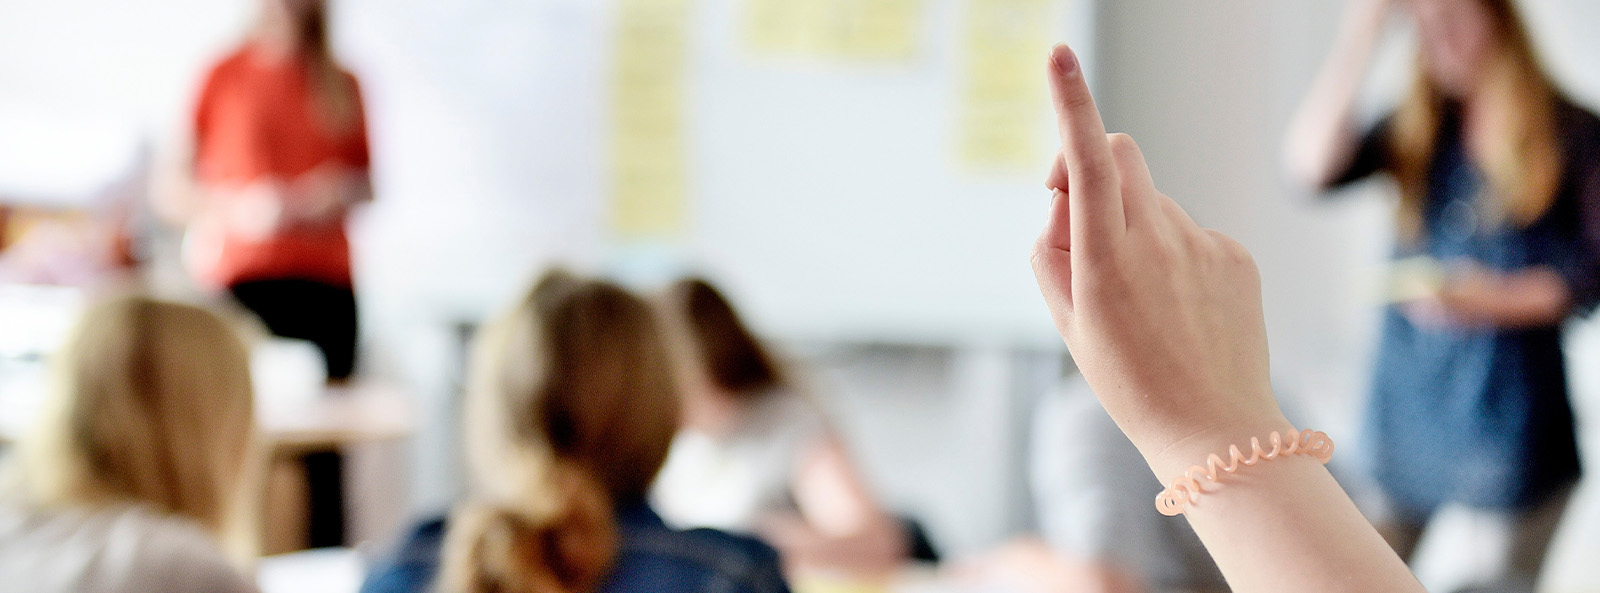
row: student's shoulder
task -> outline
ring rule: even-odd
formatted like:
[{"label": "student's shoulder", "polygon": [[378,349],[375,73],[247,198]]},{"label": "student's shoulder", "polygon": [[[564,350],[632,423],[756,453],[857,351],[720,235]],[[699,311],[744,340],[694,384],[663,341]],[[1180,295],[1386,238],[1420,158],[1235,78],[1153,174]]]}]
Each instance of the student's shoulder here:
[{"label": "student's shoulder", "polygon": [[[103,590],[240,593],[256,590],[228,561],[211,535],[197,523],[135,504],[113,504],[101,507],[35,508],[0,513],[0,533],[8,545],[0,545],[15,571],[27,572],[30,568],[15,565],[19,559],[69,555],[89,559],[77,567],[78,574],[58,575],[82,590]],[[108,589],[89,584],[102,582]]]},{"label": "student's shoulder", "polygon": [[205,68],[202,80],[204,85],[208,87],[223,84],[228,84],[248,76],[252,69],[252,60],[249,54],[249,45],[240,45],[211,61]]},{"label": "student's shoulder", "polygon": [[823,404],[808,393],[788,387],[782,387],[754,395],[746,423],[745,432],[767,436],[788,432],[810,432],[829,428],[829,416]]},{"label": "student's shoulder", "polygon": [[198,523],[140,507],[122,511],[116,518],[119,524],[112,529],[114,545],[132,547],[138,560],[130,573],[143,573],[140,579],[164,584],[164,590],[175,592],[252,592],[256,589],[225,556],[218,541]]},{"label": "student's shoulder", "polygon": [[749,572],[779,566],[779,555],[773,547],[754,537],[708,528],[698,528],[680,532],[684,538],[697,542],[702,545],[719,549],[733,561],[729,568],[736,568],[743,572]]},{"label": "student's shoulder", "polygon": [[631,560],[637,564],[656,563],[667,566],[686,579],[729,584],[737,591],[752,593],[787,593],[788,589],[783,580],[779,555],[775,549],[755,538],[706,528],[682,530],[664,528],[632,532],[625,537],[621,551],[624,561]]},{"label": "student's shoulder", "polygon": [[1562,99],[1558,119],[1559,133],[1566,135],[1576,149],[1591,151],[1600,151],[1600,115],[1596,115],[1595,111],[1570,99]]},{"label": "student's shoulder", "polygon": [[447,517],[440,515],[421,520],[412,527],[396,548],[373,563],[360,589],[361,593],[419,593],[430,590],[439,570],[444,540],[448,530]]}]

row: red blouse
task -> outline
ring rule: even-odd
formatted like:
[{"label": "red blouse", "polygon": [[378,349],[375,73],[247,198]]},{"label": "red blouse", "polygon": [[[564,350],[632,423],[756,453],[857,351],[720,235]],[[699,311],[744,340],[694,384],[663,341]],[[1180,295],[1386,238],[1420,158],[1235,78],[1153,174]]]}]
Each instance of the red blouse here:
[{"label": "red blouse", "polygon": [[[358,89],[355,125],[336,131],[323,122],[315,99],[311,68],[303,59],[264,60],[247,45],[218,62],[207,75],[194,115],[195,173],[198,183],[215,188],[240,188],[269,177],[288,182],[320,166],[328,165],[365,171],[369,166],[369,154]],[[244,237],[222,230],[209,240],[208,255],[190,261],[201,281],[222,288],[250,280],[307,279],[347,287],[351,282],[349,246],[342,218],[324,224],[293,226],[260,238]],[[352,87],[357,89],[354,78],[344,73]]]}]

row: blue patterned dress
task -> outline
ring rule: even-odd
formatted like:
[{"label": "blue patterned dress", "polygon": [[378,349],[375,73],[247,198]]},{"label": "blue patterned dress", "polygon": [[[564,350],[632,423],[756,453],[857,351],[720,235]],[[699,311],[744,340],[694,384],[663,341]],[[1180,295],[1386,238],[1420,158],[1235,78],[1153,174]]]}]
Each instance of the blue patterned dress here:
[{"label": "blue patterned dress", "polygon": [[[1421,522],[1443,503],[1456,502],[1483,509],[1522,510],[1538,504],[1578,479],[1580,468],[1559,326],[1513,329],[1486,327],[1436,327],[1415,324],[1394,305],[1385,312],[1366,427],[1375,476],[1403,518]],[[1519,226],[1498,214],[1482,174],[1467,156],[1456,109],[1445,110],[1423,210],[1421,238],[1400,242],[1395,259],[1428,255],[1447,267],[1470,264],[1502,273],[1543,266],[1560,273],[1575,297],[1574,315],[1590,312],[1600,296],[1600,154],[1600,119],[1562,100],[1558,113],[1558,128],[1567,161],[1556,199],[1547,214],[1529,226]],[[1365,138],[1351,167],[1337,184],[1347,183],[1389,168],[1387,119]]]}]

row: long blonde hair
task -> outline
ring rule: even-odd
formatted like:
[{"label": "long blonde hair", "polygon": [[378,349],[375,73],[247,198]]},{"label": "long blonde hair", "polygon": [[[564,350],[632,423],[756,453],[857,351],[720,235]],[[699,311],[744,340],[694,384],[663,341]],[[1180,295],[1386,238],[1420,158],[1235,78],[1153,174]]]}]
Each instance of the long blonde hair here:
[{"label": "long blonde hair", "polygon": [[246,483],[253,454],[253,395],[245,349],[231,329],[217,317],[196,307],[131,296],[106,301],[89,309],[54,362],[53,388],[38,423],[19,445],[20,487],[30,503],[46,508],[88,506],[130,502],[194,520],[212,532],[238,559],[250,551],[251,526]]},{"label": "long blonde hair", "polygon": [[665,458],[677,426],[678,400],[667,350],[649,306],[637,297],[609,283],[552,272],[508,313],[485,329],[478,342],[465,405],[465,440],[473,497],[454,514],[446,540],[442,590],[464,593],[516,592],[574,593],[594,590],[609,571],[617,547],[614,506],[642,500]]},{"label": "long blonde hair", "polygon": [[[1555,119],[1559,91],[1540,65],[1535,47],[1513,0],[1469,0],[1481,3],[1493,23],[1498,49],[1481,92],[1490,93],[1489,100],[1512,111],[1490,153],[1474,156],[1508,220],[1524,228],[1540,219],[1553,203],[1562,171]],[[1444,94],[1423,68],[1419,59],[1416,79],[1410,93],[1397,112],[1390,139],[1394,147],[1389,165],[1401,188],[1400,227],[1403,238],[1414,239],[1422,234],[1422,217],[1446,99]]]}]

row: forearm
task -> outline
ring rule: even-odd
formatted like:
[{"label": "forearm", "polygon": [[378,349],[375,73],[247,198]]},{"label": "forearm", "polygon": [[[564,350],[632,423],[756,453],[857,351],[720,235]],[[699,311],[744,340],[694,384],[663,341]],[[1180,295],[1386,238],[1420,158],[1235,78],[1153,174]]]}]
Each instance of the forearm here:
[{"label": "forearm", "polygon": [[345,204],[351,205],[373,201],[374,193],[369,172],[362,170],[351,172],[346,184],[346,193],[344,197]]},{"label": "forearm", "polygon": [[1553,270],[1546,268],[1539,268],[1507,277],[1507,292],[1501,304],[1500,318],[1502,327],[1538,327],[1558,325],[1563,321],[1572,307],[1572,296],[1565,280]]},{"label": "forearm", "polygon": [[1523,329],[1558,325],[1565,319],[1573,305],[1573,296],[1566,280],[1552,268],[1542,266],[1502,275],[1484,272],[1472,273],[1447,285],[1441,293],[1441,299],[1449,310],[1469,323],[1480,323],[1508,329]]},{"label": "forearm", "polygon": [[[1236,593],[1274,593],[1290,590],[1317,592],[1383,593],[1424,591],[1406,567],[1369,524],[1339,484],[1315,458],[1296,455],[1247,466],[1223,478],[1220,483],[1202,481],[1203,493],[1185,514]],[[1193,437],[1148,458],[1151,468],[1167,484],[1193,465],[1201,465],[1210,453],[1224,455],[1231,444],[1247,450],[1251,436],[1265,440],[1272,431],[1284,433],[1293,428],[1281,417]]]},{"label": "forearm", "polygon": [[365,170],[337,168],[318,168],[286,184],[287,192],[285,203],[290,224],[317,226],[340,220],[350,208],[357,204],[371,201],[373,193],[369,175]]},{"label": "forearm", "polygon": [[1284,146],[1285,164],[1293,178],[1306,185],[1320,187],[1331,183],[1340,169],[1349,164],[1356,148],[1355,110],[1357,99],[1381,37],[1386,3],[1379,0],[1358,0],[1361,4],[1348,14],[1334,45],[1290,125]]}]

